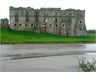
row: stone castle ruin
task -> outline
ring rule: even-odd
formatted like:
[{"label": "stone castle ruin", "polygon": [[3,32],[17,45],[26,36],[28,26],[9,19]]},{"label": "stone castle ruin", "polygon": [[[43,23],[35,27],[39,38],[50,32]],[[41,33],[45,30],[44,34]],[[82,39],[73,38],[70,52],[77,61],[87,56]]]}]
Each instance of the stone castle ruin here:
[{"label": "stone castle ruin", "polygon": [[9,26],[9,20],[6,18],[2,19],[0,19],[0,28],[8,28]]},{"label": "stone castle ruin", "polygon": [[10,28],[14,30],[28,30],[39,33],[47,32],[48,33],[61,35],[66,36],[85,36],[87,35],[86,31],[85,20],[85,10],[79,10],[71,9],[61,10],[61,8],[46,8],[36,9],[28,7],[28,8],[21,7],[17,8],[13,7],[10,7]]}]

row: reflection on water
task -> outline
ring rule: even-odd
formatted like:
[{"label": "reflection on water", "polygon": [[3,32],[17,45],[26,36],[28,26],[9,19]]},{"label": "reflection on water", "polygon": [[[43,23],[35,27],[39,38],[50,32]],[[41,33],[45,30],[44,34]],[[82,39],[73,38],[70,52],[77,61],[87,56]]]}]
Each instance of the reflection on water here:
[{"label": "reflection on water", "polygon": [[43,53],[29,54],[24,54],[23,56],[23,54],[9,55],[8,55],[1,57],[0,58],[1,61],[8,60],[14,60],[21,59],[34,58],[45,57],[56,56],[60,56],[73,55],[95,55],[96,53],[96,52],[94,52],[90,51],[92,52],[87,51],[89,52],[83,51],[80,51],[76,52],[71,52],[57,53]]},{"label": "reflection on water", "polygon": [[96,53],[86,53],[86,55],[91,55],[96,54]]},{"label": "reflection on water", "polygon": [[11,57],[0,57],[0,61],[11,60],[13,58]]},{"label": "reflection on water", "polygon": [[4,60],[17,59],[33,58],[42,57],[56,56],[67,55],[89,55],[96,54],[96,44],[13,44],[5,45],[7,44],[3,45],[5,44],[1,45],[0,46],[0,60]]}]

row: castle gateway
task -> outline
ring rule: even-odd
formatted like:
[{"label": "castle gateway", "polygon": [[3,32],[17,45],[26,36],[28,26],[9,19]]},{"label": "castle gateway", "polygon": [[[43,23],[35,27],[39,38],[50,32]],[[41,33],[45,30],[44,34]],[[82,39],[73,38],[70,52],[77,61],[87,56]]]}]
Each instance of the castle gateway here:
[{"label": "castle gateway", "polygon": [[86,31],[85,20],[85,10],[80,10],[70,9],[62,10],[59,8],[46,8],[36,9],[28,7],[28,8],[19,7],[19,8],[10,7],[10,28],[14,30],[29,30],[31,31],[40,33],[45,32],[53,34],[56,34],[66,36],[85,36],[87,35]]}]

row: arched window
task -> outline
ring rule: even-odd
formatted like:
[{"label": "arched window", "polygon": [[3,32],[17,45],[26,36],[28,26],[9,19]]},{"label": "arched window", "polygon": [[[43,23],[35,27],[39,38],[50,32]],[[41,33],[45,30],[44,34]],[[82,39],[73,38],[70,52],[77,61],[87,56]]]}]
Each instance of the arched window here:
[{"label": "arched window", "polygon": [[82,21],[79,22],[82,23]]},{"label": "arched window", "polygon": [[56,23],[56,28],[58,26]]},{"label": "arched window", "polygon": [[21,24],[20,25],[21,27]]},{"label": "arched window", "polygon": [[55,16],[55,12],[53,12],[54,17]]},{"label": "arched window", "polygon": [[43,28],[45,26],[43,23]]},{"label": "arched window", "polygon": [[80,31],[82,31],[82,28],[80,28]]},{"label": "arched window", "polygon": [[57,18],[54,17],[53,20],[55,22],[57,22]]},{"label": "arched window", "polygon": [[51,23],[50,26],[51,28]]},{"label": "arched window", "polygon": [[33,26],[33,24],[30,25]]},{"label": "arched window", "polygon": [[46,17],[48,14],[47,10],[45,13]]},{"label": "arched window", "polygon": [[16,24],[15,25],[16,27]]},{"label": "arched window", "polygon": [[55,12],[55,15],[57,15],[57,12]]},{"label": "arched window", "polygon": [[64,28],[64,23],[63,26]]},{"label": "arched window", "polygon": [[46,17],[45,22],[47,22],[47,18]]},{"label": "arched window", "polygon": [[53,18],[53,21],[55,21],[55,18]]},{"label": "arched window", "polygon": [[38,26],[38,24],[35,25]]},{"label": "arched window", "polygon": [[18,12],[16,12],[15,15],[15,21],[18,22],[19,21],[18,16]]},{"label": "arched window", "polygon": [[57,22],[57,18],[55,18],[55,22]]},{"label": "arched window", "polygon": [[26,19],[25,17],[26,22],[29,22],[29,13],[30,12],[26,11],[26,16],[25,14]]},{"label": "arched window", "polygon": [[27,24],[24,25],[27,26]]}]

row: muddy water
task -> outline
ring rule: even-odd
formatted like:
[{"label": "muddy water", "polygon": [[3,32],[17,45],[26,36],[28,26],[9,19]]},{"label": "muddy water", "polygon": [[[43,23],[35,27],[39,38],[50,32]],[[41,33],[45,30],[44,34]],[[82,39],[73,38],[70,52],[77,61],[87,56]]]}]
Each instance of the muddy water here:
[{"label": "muddy water", "polygon": [[59,56],[63,55],[61,56],[70,55],[90,55],[95,54],[96,56],[96,44],[2,44],[4,45],[0,45],[0,60],[5,60],[20,59],[30,58],[43,57],[55,56]]},{"label": "muddy water", "polygon": [[[92,61],[92,59],[93,57],[96,61],[96,44],[17,44],[11,45],[12,44],[8,45],[0,45],[0,72],[83,72],[79,69],[81,68],[77,68],[78,66],[78,62],[76,58],[78,57],[82,57],[82,56],[86,58],[88,61]],[[94,72],[96,72],[95,70]]]}]

